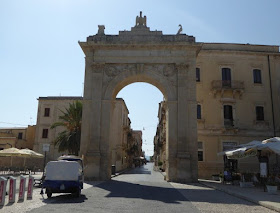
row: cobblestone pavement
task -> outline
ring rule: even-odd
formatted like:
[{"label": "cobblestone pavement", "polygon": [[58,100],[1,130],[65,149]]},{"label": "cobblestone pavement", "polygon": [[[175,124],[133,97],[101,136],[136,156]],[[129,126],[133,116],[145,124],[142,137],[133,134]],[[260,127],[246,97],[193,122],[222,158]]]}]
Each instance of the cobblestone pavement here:
[{"label": "cobblestone pavement", "polygon": [[46,199],[46,195],[40,196],[40,189],[35,189],[33,200],[27,200],[21,203],[16,203],[12,205],[3,207],[0,212],[30,212],[34,213],[47,212],[89,212],[108,213],[112,212],[116,213],[131,212],[147,212],[151,213],[158,212],[162,213],[179,212],[236,212],[240,213],[245,212],[264,212],[269,213],[273,211],[260,206],[229,195],[227,194],[199,184],[187,184],[169,183],[163,180],[161,173],[153,171],[153,164],[148,164],[143,167],[135,169],[115,177],[110,181],[98,183],[94,182],[87,184],[80,198],[75,198],[68,194],[54,194],[51,199]]}]

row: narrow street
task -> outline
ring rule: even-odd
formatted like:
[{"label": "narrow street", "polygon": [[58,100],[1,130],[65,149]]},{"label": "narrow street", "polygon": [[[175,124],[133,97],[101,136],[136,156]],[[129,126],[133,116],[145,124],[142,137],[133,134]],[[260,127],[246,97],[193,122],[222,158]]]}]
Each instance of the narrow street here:
[{"label": "narrow street", "polygon": [[[3,207],[0,211],[6,212],[32,212],[36,213],[45,212],[95,212],[100,213],[147,212],[151,213],[156,212],[164,213],[177,212],[252,212],[274,212],[265,208],[204,186],[200,184],[185,184],[169,183],[163,180],[163,175],[159,172],[153,171],[153,164],[149,163],[146,165],[132,170],[124,174],[115,177],[110,181],[99,183],[90,183],[93,185],[87,185],[86,189],[82,190],[82,195],[79,199],[67,194],[53,194],[52,199],[46,199],[46,194],[43,197],[36,195],[32,201],[24,201],[25,205],[35,205],[29,207],[27,211],[24,211],[22,207],[12,211],[12,206]],[[39,193],[39,190],[35,190],[34,193]],[[16,208],[17,203],[12,205]]]}]

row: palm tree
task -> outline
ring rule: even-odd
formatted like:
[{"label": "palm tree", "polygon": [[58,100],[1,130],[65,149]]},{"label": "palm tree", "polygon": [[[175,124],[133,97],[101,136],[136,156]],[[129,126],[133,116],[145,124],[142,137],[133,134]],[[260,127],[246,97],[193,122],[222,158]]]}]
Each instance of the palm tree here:
[{"label": "palm tree", "polygon": [[52,123],[51,129],[53,129],[59,126],[65,127],[65,130],[59,133],[57,137],[54,141],[55,146],[58,146],[58,150],[59,152],[68,151],[70,155],[71,154],[78,155],[78,154],[80,147],[81,131],[82,109],[82,104],[80,101],[78,101],[69,104],[69,108],[64,112],[60,110],[62,114],[63,115],[59,116],[60,121],[53,124]]}]

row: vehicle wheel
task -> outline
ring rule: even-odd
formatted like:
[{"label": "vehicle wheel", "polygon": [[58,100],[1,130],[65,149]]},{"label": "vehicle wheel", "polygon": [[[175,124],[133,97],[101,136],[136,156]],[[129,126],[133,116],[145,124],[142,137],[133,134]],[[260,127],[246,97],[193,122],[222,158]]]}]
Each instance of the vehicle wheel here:
[{"label": "vehicle wheel", "polygon": [[47,197],[50,198],[52,197],[52,193],[50,189],[47,188],[46,191]]},{"label": "vehicle wheel", "polygon": [[76,197],[80,197],[81,195],[81,189],[77,189],[77,190],[75,194]]}]

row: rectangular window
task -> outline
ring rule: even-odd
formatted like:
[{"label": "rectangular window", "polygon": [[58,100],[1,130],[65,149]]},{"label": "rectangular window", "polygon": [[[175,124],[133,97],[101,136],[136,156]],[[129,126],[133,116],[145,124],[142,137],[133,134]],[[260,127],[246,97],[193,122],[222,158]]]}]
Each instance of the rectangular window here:
[{"label": "rectangular window", "polygon": [[48,129],[43,129],[42,136],[42,138],[48,138]]},{"label": "rectangular window", "polygon": [[254,83],[262,84],[260,83],[262,83],[261,74],[261,70],[257,69],[254,69],[253,72]]},{"label": "rectangular window", "polygon": [[237,146],[237,142],[223,142],[223,151],[231,150],[232,149],[236,146]]},{"label": "rectangular window", "polygon": [[18,134],[18,139],[22,139],[23,137],[23,133],[21,132],[19,133]]},{"label": "rectangular window", "polygon": [[263,121],[264,119],[264,107],[260,106],[256,106],[256,120],[259,121]]},{"label": "rectangular window", "polygon": [[229,68],[222,68],[222,86],[225,87],[231,87],[231,69]]},{"label": "rectangular window", "polygon": [[198,142],[198,161],[203,161],[203,143],[202,142]]},{"label": "rectangular window", "polygon": [[196,68],[196,82],[200,82],[200,68]]},{"label": "rectangular window", "polygon": [[49,117],[50,115],[50,108],[45,108],[44,113],[44,117]]},{"label": "rectangular window", "polygon": [[224,125],[227,126],[233,126],[233,119],[232,106],[230,105],[224,105]]},{"label": "rectangular window", "polygon": [[199,103],[197,106],[197,119],[201,119],[201,106]]}]

